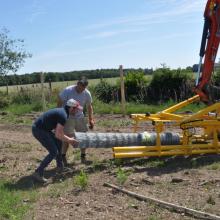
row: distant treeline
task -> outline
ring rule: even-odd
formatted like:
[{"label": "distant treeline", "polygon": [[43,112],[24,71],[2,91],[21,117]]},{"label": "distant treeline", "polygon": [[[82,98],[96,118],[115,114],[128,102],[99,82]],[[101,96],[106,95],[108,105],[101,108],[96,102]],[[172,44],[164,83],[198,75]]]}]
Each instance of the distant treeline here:
[{"label": "distant treeline", "polygon": [[[76,80],[80,78],[80,76],[85,76],[89,79],[106,78],[120,77],[119,76],[119,70],[117,69],[99,69],[95,70],[84,70],[80,71],[62,72],[44,72],[45,82],[50,82],[69,81]],[[4,76],[0,76],[0,86],[13,85],[20,85],[27,84],[40,83],[40,72],[35,72],[30,74],[16,75],[18,74]],[[142,72],[146,75],[151,74],[153,73],[153,69],[144,69],[141,68],[137,69],[124,69],[124,73],[126,74],[126,73],[131,71],[135,73],[136,72]]]}]

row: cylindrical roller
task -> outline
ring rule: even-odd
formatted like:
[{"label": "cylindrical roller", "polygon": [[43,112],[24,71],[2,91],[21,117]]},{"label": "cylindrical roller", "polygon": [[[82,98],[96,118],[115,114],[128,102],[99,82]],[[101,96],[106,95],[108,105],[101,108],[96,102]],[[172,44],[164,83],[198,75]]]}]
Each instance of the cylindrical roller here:
[{"label": "cylindrical roller", "polygon": [[[175,145],[180,144],[180,138],[179,134],[171,132],[163,132],[165,133],[161,133],[160,136],[161,145]],[[144,132],[145,133],[141,133],[142,139],[142,144],[144,144],[148,146],[152,146],[156,145],[156,139],[157,135],[156,133],[152,133]]]},{"label": "cylindrical roller", "polygon": [[[146,132],[142,133],[92,133],[76,132],[75,134],[76,138],[79,142],[78,146],[76,147],[83,148],[110,148],[118,146],[155,146],[156,144],[156,133],[150,133]],[[180,143],[180,139],[179,134],[168,132],[164,133],[160,133],[161,144],[164,145],[175,145]]]},{"label": "cylindrical roller", "polygon": [[76,138],[79,142],[79,145],[76,147],[83,148],[109,148],[117,146],[127,146],[138,145],[138,147],[141,143],[142,137],[141,139],[141,134],[135,133],[92,133],[76,132],[75,134]]}]

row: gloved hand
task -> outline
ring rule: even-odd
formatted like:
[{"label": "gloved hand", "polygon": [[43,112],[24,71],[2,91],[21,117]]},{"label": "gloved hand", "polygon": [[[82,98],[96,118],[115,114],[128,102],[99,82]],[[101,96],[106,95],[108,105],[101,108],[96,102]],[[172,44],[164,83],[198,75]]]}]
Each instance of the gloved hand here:
[{"label": "gloved hand", "polygon": [[93,120],[89,120],[89,129],[93,129],[94,125],[94,120],[92,119]]}]

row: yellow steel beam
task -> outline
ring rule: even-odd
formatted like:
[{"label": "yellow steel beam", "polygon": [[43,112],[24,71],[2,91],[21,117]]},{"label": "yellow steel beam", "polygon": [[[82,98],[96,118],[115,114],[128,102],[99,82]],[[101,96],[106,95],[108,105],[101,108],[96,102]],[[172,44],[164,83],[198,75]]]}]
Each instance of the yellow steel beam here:
[{"label": "yellow steel beam", "polygon": [[201,110],[194,114],[185,118],[182,122],[183,123],[190,121],[198,120],[199,119],[203,119],[206,115],[206,119],[208,114],[210,112],[211,112],[219,110],[220,106],[220,103],[216,103],[212,105],[205,108],[206,109]]},{"label": "yellow steel beam", "polygon": [[[174,150],[178,150],[183,149],[181,150],[190,149],[197,149],[201,148],[202,149],[206,148],[211,149],[216,149],[216,148],[220,150],[220,146],[218,143],[217,145],[213,144],[194,144],[192,145],[173,145],[161,146],[161,151]],[[124,152],[129,151],[127,152],[146,151],[154,151],[158,149],[157,146],[133,146],[131,147],[114,147],[112,148],[114,152]]]},{"label": "yellow steel beam", "polygon": [[196,101],[199,101],[200,99],[199,95],[196,95],[192,97],[177,104],[163,111],[164,112],[171,113],[176,111]]},{"label": "yellow steel beam", "polygon": [[207,154],[220,153],[220,150],[216,151],[216,149],[192,149],[189,154],[184,151],[179,150],[177,151],[166,151],[156,152],[158,151],[152,152],[135,152],[117,153],[113,153],[114,157],[117,158],[128,158],[143,157],[160,156],[169,156],[182,155],[186,155],[203,154]]},{"label": "yellow steel beam", "polygon": [[[141,121],[142,120],[151,120],[166,119],[164,117],[167,113],[171,113],[176,111],[183,107],[185,107],[187,105],[199,100],[199,95],[197,95],[190,98],[173,106],[166,109],[161,112],[154,114],[146,115],[148,114],[131,114],[131,118],[135,120]],[[173,115],[172,113],[171,115]],[[182,116],[181,117],[182,119]]]}]

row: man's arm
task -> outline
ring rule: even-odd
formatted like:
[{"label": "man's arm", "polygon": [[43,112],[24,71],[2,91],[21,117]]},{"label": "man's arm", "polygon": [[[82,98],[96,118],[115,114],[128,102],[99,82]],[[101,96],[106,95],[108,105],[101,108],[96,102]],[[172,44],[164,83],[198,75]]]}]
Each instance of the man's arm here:
[{"label": "man's arm", "polygon": [[64,134],[64,126],[58,123],[55,130],[55,137],[60,140],[68,143],[72,145],[74,145],[78,144],[78,141],[73,138],[69,137],[68,136]]},{"label": "man's arm", "polygon": [[88,108],[88,112],[89,124],[89,128],[92,129],[93,129],[94,125],[93,111],[93,107],[91,103],[87,105],[89,106],[86,108]]}]

